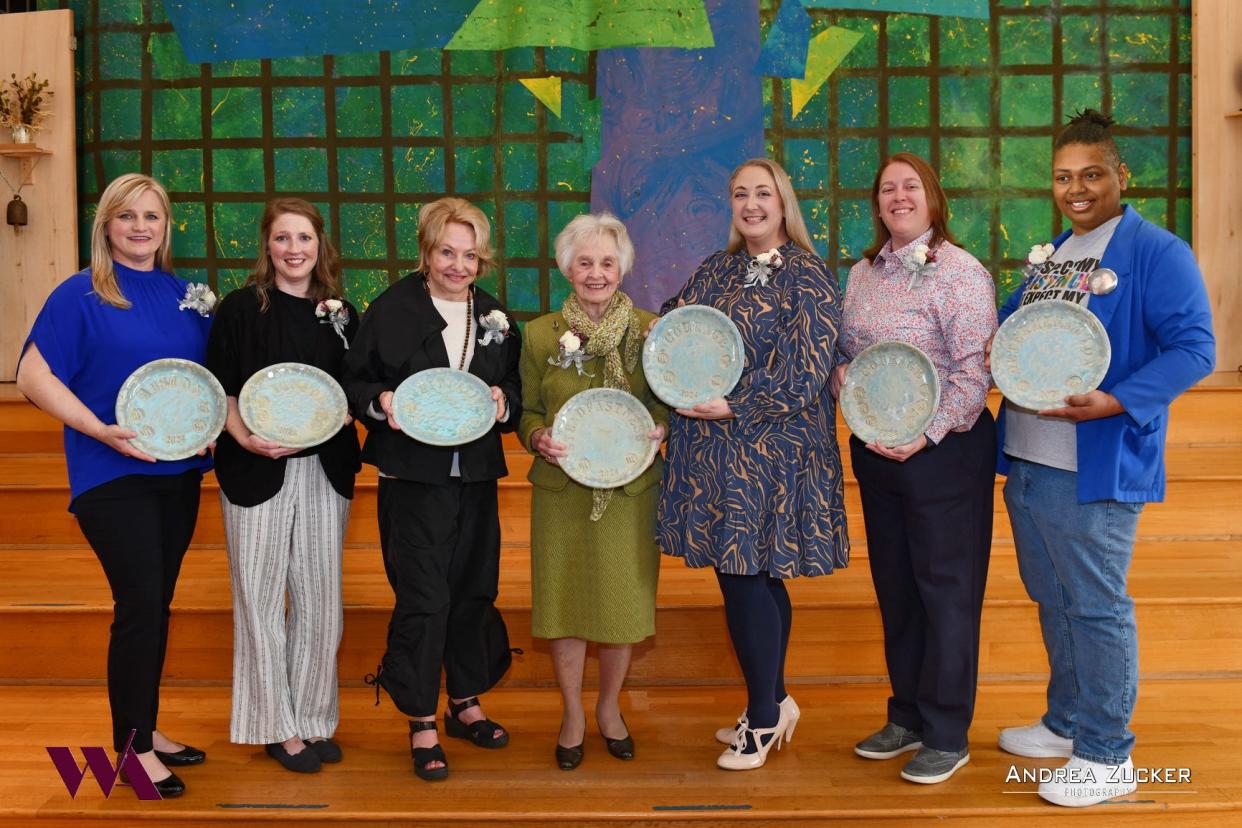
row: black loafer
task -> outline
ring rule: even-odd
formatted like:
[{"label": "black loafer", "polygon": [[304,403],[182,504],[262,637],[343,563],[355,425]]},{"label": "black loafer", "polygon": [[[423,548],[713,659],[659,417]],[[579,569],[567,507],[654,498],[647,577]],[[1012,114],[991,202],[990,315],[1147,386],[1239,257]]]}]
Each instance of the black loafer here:
[{"label": "black loafer", "polygon": [[318,756],[321,762],[330,764],[339,763],[342,759],[342,752],[340,747],[330,738],[326,738],[318,741],[306,741],[307,746]]},{"label": "black loafer", "polygon": [[[167,799],[178,797],[185,793],[186,787],[183,781],[174,773],[170,771],[170,775],[164,779],[152,783],[154,787],[161,797]],[[119,784],[128,786],[131,784],[124,770],[122,770],[118,780]]]},{"label": "black loafer", "polygon": [[315,773],[321,769],[321,761],[317,754],[308,747],[295,754],[289,754],[280,742],[266,745],[266,753],[288,770],[299,773]]},{"label": "black loafer", "polygon": [[155,754],[166,767],[180,767],[200,764],[205,761],[206,755],[204,751],[187,745],[177,752],[163,752],[155,749]]}]

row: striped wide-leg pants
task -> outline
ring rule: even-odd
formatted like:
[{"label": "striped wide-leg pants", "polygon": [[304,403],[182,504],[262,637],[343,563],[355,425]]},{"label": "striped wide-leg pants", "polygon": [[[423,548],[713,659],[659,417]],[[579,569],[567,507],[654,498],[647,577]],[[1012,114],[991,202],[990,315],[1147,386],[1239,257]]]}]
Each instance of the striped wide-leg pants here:
[{"label": "striped wide-leg pants", "polygon": [[234,656],[230,741],[245,744],[277,743],[295,737],[332,737],[339,720],[336,654],[343,630],[341,587],[342,548],[350,501],[336,493],[324,473],[318,457],[288,458],[283,487],[272,499],[253,507],[234,506],[221,492],[234,604]]}]

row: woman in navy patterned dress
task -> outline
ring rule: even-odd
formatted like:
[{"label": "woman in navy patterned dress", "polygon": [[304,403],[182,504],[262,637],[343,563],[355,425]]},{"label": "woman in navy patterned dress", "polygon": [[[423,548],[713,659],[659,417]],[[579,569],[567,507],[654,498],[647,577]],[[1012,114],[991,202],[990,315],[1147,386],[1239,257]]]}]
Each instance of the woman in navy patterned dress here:
[{"label": "woman in navy patterned dress", "polygon": [[770,748],[791,737],[800,711],[783,686],[783,667],[793,612],[783,581],[801,575],[823,575],[847,564],[848,548],[840,455],[835,433],[835,405],[828,388],[842,313],[837,279],[814,252],[788,176],[775,162],[754,158],[733,171],[729,189],[733,217],[728,248],[710,255],[669,304],[706,304],[727,314],[740,329],[745,349],[745,367],[739,384],[728,396],[677,411],[670,423],[667,464],[659,510],[660,547],[694,567],[714,567],[723,596],[729,631],[747,685],[748,706],[735,727],[721,728],[716,737],[731,747],[717,760],[721,768],[740,770],[761,767]]}]

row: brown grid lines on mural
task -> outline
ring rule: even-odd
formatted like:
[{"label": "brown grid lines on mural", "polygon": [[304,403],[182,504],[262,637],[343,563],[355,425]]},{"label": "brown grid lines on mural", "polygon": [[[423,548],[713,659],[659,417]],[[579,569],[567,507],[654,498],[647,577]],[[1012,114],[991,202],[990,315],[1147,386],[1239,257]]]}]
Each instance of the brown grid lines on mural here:
[{"label": "brown grid lines on mural", "polygon": [[[158,0],[59,3],[74,9],[79,29],[80,183],[86,223],[103,185],[118,174],[136,169],[156,176],[168,187],[175,206],[177,266],[182,276],[209,281],[222,294],[242,283],[257,253],[257,226],[263,203],[273,194],[297,195],[319,205],[343,257],[348,294],[363,306],[389,283],[415,267],[417,207],[448,193],[477,203],[491,217],[500,268],[481,282],[524,320],[558,305],[567,288],[556,273],[551,238],[573,215],[588,208],[590,177],[583,139],[587,98],[593,97],[594,56],[566,49],[516,49],[503,52],[454,52],[435,49],[189,64]],[[561,118],[548,111],[518,81],[550,74],[561,77],[565,104]]]},{"label": "brown grid lines on mural", "polygon": [[871,238],[870,184],[881,158],[904,149],[926,157],[940,173],[953,210],[952,226],[960,241],[998,277],[998,300],[1016,287],[1030,245],[1046,241],[1063,226],[1049,195],[1052,138],[1065,117],[1082,108],[1097,107],[1117,117],[1116,134],[1133,177],[1126,197],[1148,218],[1190,240],[1190,13],[1185,0],[991,0],[989,20],[810,9],[815,33],[835,25],[862,33],[862,38],[796,117],[791,114],[789,81],[768,80],[765,93],[770,102],[766,134],[769,152],[789,169],[816,243],[842,279]]}]

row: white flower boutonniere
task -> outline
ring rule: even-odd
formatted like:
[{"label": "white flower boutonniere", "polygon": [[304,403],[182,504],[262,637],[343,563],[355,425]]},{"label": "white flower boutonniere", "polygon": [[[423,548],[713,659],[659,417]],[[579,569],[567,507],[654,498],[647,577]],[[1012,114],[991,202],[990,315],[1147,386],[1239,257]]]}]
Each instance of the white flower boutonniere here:
[{"label": "white flower boutonniere", "polygon": [[315,314],[321,324],[330,324],[335,332],[341,339],[346,350],[350,349],[344,331],[350,320],[349,310],[340,299],[330,298],[321,301],[316,305]]},{"label": "white flower boutonniere", "polygon": [[784,260],[777,248],[773,248],[756,256],[747,264],[745,287],[766,286],[772,274],[783,266]]},{"label": "white flower boutonniere", "polygon": [[558,340],[559,350],[557,356],[548,358],[549,364],[565,369],[573,365],[580,376],[594,377],[594,375],[584,371],[583,362],[587,357],[582,338],[572,330],[567,330]]},{"label": "white flower boutonniere", "polygon": [[178,305],[179,310],[191,310],[196,312],[201,316],[206,317],[210,315],[217,302],[216,296],[206,283],[191,283],[187,285],[185,293]]},{"label": "white flower boutonniere", "polygon": [[1027,263],[1023,270],[1024,279],[1029,280],[1035,277],[1040,270],[1040,266],[1048,262],[1055,251],[1055,247],[1050,243],[1033,245],[1028,256]]},{"label": "white flower boutonniere", "polygon": [[902,262],[905,268],[909,272],[911,277],[907,287],[908,291],[917,288],[924,277],[932,275],[937,269],[939,265],[937,252],[924,243],[916,246],[908,259],[902,257]]},{"label": "white flower boutonniere", "polygon": [[510,333],[510,324],[503,311],[496,309],[479,318],[479,324],[485,333],[483,337],[478,340],[479,346],[486,346],[494,342],[501,343]]}]

